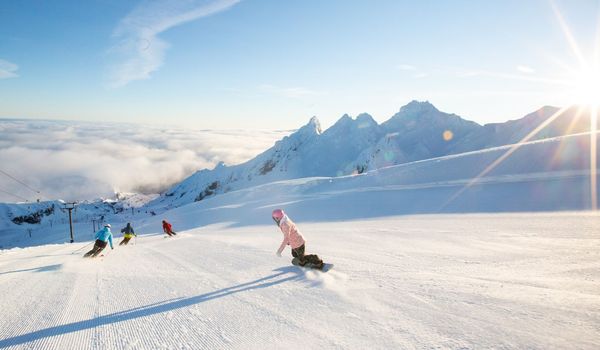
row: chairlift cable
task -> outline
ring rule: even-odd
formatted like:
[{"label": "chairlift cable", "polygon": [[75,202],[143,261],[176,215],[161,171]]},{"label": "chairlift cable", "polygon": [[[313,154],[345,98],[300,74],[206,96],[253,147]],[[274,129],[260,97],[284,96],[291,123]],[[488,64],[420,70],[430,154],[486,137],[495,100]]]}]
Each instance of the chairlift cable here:
[{"label": "chairlift cable", "polygon": [[35,189],[28,185],[22,181],[11,175],[5,171],[4,172],[1,168],[0,171],[0,173],[8,177],[22,185],[28,189],[39,195],[48,198],[42,194],[41,191]]},{"label": "chairlift cable", "polygon": [[4,193],[12,196],[23,200],[27,202],[29,202],[29,200],[25,198],[15,194],[8,192],[4,190],[0,189],[0,192],[3,192]]}]

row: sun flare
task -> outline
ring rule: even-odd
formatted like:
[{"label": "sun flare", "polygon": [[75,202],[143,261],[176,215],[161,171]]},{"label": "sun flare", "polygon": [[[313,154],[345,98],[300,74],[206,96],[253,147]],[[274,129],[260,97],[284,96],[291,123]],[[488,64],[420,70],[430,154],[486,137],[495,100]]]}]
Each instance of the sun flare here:
[{"label": "sun flare", "polygon": [[578,60],[578,69],[561,63],[566,72],[560,79],[542,77],[533,79],[529,77],[515,77],[510,75],[500,74],[495,75],[503,78],[551,82],[559,85],[563,88],[564,96],[568,98],[568,104],[557,111],[532,130],[519,141],[515,143],[504,153],[488,165],[477,175],[450,197],[440,208],[443,208],[488,174],[547,126],[573,106],[579,106],[575,118],[571,123],[572,127],[583,113],[589,113],[589,187],[590,209],[598,210],[598,154],[598,137],[599,131],[597,125],[600,115],[600,16],[597,22],[595,46],[591,57],[587,57],[580,48],[578,43],[555,3],[551,0],[551,5],[555,15],[573,55]]},{"label": "sun flare", "polygon": [[588,107],[597,108],[600,106],[600,70],[596,68],[594,69],[584,70],[576,75],[573,80],[573,88],[572,95],[573,103],[579,105]]}]

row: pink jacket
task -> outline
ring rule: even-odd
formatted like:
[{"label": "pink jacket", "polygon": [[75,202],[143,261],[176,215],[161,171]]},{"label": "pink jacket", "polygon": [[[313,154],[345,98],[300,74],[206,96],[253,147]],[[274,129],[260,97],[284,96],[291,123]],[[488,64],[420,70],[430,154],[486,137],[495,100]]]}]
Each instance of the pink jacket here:
[{"label": "pink jacket", "polygon": [[298,230],[294,222],[285,215],[280,221],[279,226],[284,236],[283,240],[277,252],[279,255],[283,251],[286,245],[290,245],[292,249],[297,248],[305,244],[305,240],[301,234]]}]

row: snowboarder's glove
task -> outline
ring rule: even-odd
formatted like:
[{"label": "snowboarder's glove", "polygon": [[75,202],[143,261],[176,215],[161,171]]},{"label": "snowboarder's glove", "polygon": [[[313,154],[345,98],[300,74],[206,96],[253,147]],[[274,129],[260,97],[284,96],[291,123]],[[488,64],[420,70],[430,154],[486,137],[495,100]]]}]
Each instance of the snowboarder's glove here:
[{"label": "snowboarder's glove", "polygon": [[276,254],[279,258],[280,257],[282,256],[280,252],[276,252]]}]

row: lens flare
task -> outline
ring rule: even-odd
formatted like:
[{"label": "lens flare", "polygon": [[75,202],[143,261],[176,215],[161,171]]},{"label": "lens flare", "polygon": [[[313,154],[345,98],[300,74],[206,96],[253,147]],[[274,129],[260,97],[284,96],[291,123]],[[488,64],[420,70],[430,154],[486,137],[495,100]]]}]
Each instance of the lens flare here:
[{"label": "lens flare", "polygon": [[454,136],[452,131],[448,130],[447,130],[445,131],[444,131],[442,136],[443,136],[444,141],[446,141],[447,142],[452,140]]},{"label": "lens flare", "polygon": [[[580,67],[574,69],[567,66],[563,67],[568,71],[570,79],[564,80],[536,77],[524,77],[493,73],[497,78],[527,80],[533,79],[555,83],[565,87],[565,96],[569,97],[572,103],[579,106],[577,114],[565,131],[567,135],[575,126],[584,108],[590,110],[590,125],[589,129],[590,139],[589,146],[590,166],[589,170],[590,178],[589,182],[590,192],[590,206],[592,210],[598,210],[597,185],[597,140],[598,134],[597,125],[600,106],[600,17],[598,18],[596,32],[596,40],[594,46],[594,53],[589,63],[587,60],[560,11],[554,2],[551,2],[552,9],[572,52]],[[503,154],[494,161],[453,195],[441,206],[440,211],[489,173],[552,122],[566,111],[570,107],[563,107],[543,122],[517,143],[513,145]],[[555,153],[554,160],[561,155]],[[446,136],[444,132],[444,140]]]},{"label": "lens flare", "polygon": [[585,106],[596,107],[600,105],[600,71],[596,68],[590,69],[579,72],[574,79],[573,88],[573,103]]},{"label": "lens flare", "polygon": [[597,159],[596,155],[597,151],[597,133],[598,105],[592,106],[590,121],[590,131],[591,129],[590,138],[590,187],[591,209],[595,211],[597,208],[597,204],[598,200],[597,195],[597,176],[596,178],[597,170]]},{"label": "lens flare", "polygon": [[566,111],[569,107],[563,107],[539,125],[532,131],[524,137],[517,143],[513,144],[506,152],[489,165],[463,187],[453,195],[442,205],[441,209],[442,209],[452,202],[468,189],[478,182],[516,151],[524,144],[526,143],[543,129]]}]

